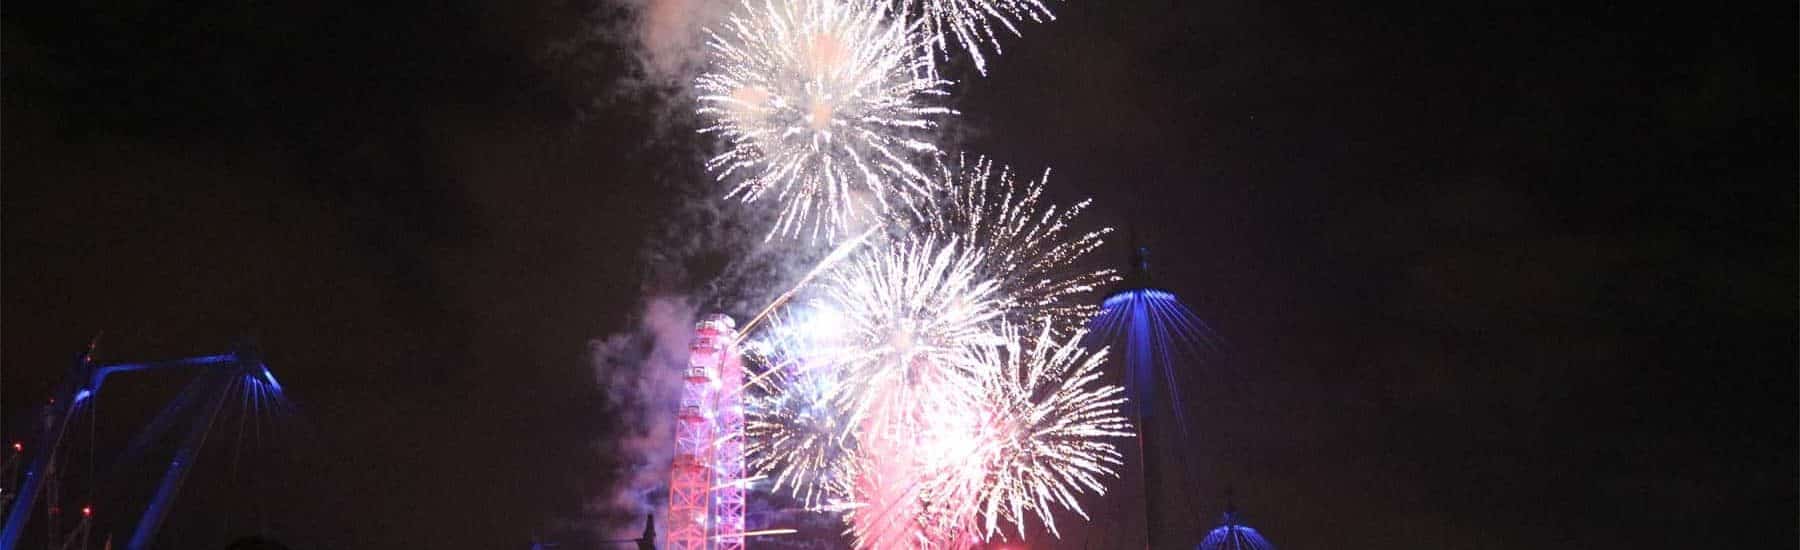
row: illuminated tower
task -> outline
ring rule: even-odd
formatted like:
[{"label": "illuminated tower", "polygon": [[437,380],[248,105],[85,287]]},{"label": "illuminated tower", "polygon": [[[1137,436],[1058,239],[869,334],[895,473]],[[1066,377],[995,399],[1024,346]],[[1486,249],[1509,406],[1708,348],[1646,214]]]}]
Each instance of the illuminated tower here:
[{"label": "illuminated tower", "polygon": [[740,357],[735,345],[736,336],[735,323],[725,315],[714,313],[701,322],[711,321],[723,326],[718,343],[718,371],[720,384],[717,388],[716,433],[717,448],[714,453],[715,487],[713,494],[713,538],[716,550],[743,550],[745,513],[743,450],[745,439],[743,405],[744,374]]},{"label": "illuminated tower", "polygon": [[1274,546],[1265,540],[1256,529],[1241,524],[1234,513],[1227,513],[1220,526],[1212,529],[1197,550],[1274,550]]},{"label": "illuminated tower", "polygon": [[1196,550],[1275,550],[1273,545],[1263,538],[1257,530],[1241,523],[1234,504],[1230,500],[1228,491],[1227,509],[1219,526],[1211,530]]},{"label": "illuminated tower", "polygon": [[1136,405],[1147,547],[1157,550],[1182,547],[1181,535],[1192,528],[1182,512],[1189,497],[1181,471],[1183,448],[1169,446],[1170,441],[1185,441],[1188,431],[1179,389],[1178,367],[1199,361],[1211,331],[1170,292],[1151,284],[1147,248],[1133,247],[1130,270],[1120,289],[1106,298],[1100,314],[1091,322],[1096,335],[1124,350],[1126,388],[1131,399]]},{"label": "illuminated tower", "polygon": [[736,337],[735,324],[727,315],[709,314],[697,322],[677,412],[676,449],[671,469],[667,548],[674,550],[707,550],[709,541],[717,541],[716,549],[741,550],[744,515],[742,472],[743,419],[740,392],[744,375],[734,345]]}]

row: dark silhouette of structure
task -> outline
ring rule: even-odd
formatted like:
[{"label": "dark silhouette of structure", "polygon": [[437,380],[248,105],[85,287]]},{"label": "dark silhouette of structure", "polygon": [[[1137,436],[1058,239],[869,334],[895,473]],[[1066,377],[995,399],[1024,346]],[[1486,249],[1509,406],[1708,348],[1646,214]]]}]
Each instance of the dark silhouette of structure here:
[{"label": "dark silhouette of structure", "polygon": [[1091,322],[1092,334],[1124,351],[1125,387],[1134,407],[1140,463],[1137,472],[1142,483],[1143,516],[1147,547],[1156,550],[1186,548],[1196,531],[1187,516],[1191,497],[1184,470],[1185,441],[1189,438],[1185,409],[1181,396],[1181,371],[1192,368],[1203,360],[1203,351],[1211,349],[1211,330],[1169,291],[1156,285],[1151,276],[1148,248],[1133,245],[1128,269],[1120,287],[1103,301],[1100,313]]},{"label": "dark silhouette of structure", "polygon": [[[603,544],[634,544],[638,550],[656,550],[656,543],[657,533],[655,527],[654,514],[647,514],[645,527],[640,537],[632,539],[616,539],[599,541]],[[554,548],[549,546],[540,546],[534,543],[533,550],[540,550],[540,548]]]}]

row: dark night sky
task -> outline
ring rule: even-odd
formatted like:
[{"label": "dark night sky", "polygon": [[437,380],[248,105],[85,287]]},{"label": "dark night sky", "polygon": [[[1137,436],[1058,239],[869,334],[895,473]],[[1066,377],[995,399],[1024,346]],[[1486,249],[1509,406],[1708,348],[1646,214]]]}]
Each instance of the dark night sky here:
[{"label": "dark night sky", "polygon": [[[989,77],[958,84],[963,144],[1030,170],[1050,164],[1059,197],[1094,196],[1094,220],[1136,227],[1156,252],[1159,280],[1182,295],[1231,344],[1188,383],[1201,433],[1189,446],[1204,503],[1232,484],[1252,522],[1283,548],[1792,547],[1796,539],[1795,113],[1794,5],[1658,8],[1647,5],[1076,1],[1057,5],[1060,19],[1007,42]],[[645,285],[639,251],[697,177],[687,129],[659,127],[653,100],[614,88],[627,57],[597,44],[574,55],[550,53],[579,30],[587,6],[548,0],[492,3],[46,2],[9,6],[4,17],[4,404],[8,438],[91,335],[105,329],[105,356],[120,359],[210,353],[253,333],[308,424],[262,480],[269,533],[300,548],[502,548],[581,517],[582,502],[607,482],[591,442],[613,431],[586,355],[588,340],[624,329]],[[225,534],[205,520],[233,513],[244,483],[219,472],[197,474],[174,519],[178,545],[217,545]],[[102,401],[102,422],[127,422],[135,398]]]}]

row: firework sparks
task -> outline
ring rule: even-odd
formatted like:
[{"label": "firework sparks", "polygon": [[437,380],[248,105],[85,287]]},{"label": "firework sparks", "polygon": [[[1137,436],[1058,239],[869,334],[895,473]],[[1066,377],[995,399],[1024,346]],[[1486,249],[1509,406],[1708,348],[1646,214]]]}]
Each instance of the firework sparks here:
[{"label": "firework sparks", "polygon": [[767,332],[768,336],[749,345],[751,361],[762,366],[766,374],[753,379],[746,414],[747,455],[752,469],[771,477],[773,491],[785,490],[809,509],[848,498],[848,487],[857,459],[857,438],[842,413],[828,402],[837,389],[837,373],[830,369],[812,367],[829,362],[833,353],[820,340],[829,338],[829,310],[816,310],[805,324],[778,318]]},{"label": "firework sparks", "polygon": [[1085,492],[1106,493],[1102,478],[1115,477],[1124,460],[1111,439],[1133,437],[1130,425],[1120,410],[1125,401],[1122,387],[1099,382],[1107,351],[1089,352],[1079,345],[1082,333],[1058,341],[1046,325],[1026,346],[1015,335],[1006,346],[981,349],[976,354],[984,368],[981,404],[973,408],[981,417],[975,437],[979,442],[972,458],[937,473],[931,498],[943,502],[946,517],[968,520],[978,517],[983,538],[1000,534],[1002,524],[1012,524],[1022,539],[1029,515],[1035,515],[1053,535],[1060,536],[1053,515],[1057,508],[1069,509],[1087,519],[1077,497]]},{"label": "firework sparks", "polygon": [[[984,158],[950,164],[932,140],[939,124],[958,114],[945,105],[951,83],[937,75],[954,42],[986,75],[986,56],[1000,53],[1000,39],[1028,23],[1055,19],[1043,0],[743,0],[721,26],[706,31],[709,68],[695,82],[701,133],[719,138],[725,150],[705,163],[733,200],[774,202],[774,223],[766,238],[797,237],[842,245],[744,326],[742,339],[767,318],[769,324],[744,347],[761,372],[725,392],[745,392],[745,454],[755,475],[729,483],[772,485],[814,510],[843,513],[859,547],[967,548],[1015,530],[1022,537],[1033,518],[1059,537],[1053,514],[1066,509],[1086,517],[1077,498],[1101,492],[1123,460],[1113,440],[1134,435],[1120,411],[1123,389],[1099,382],[1105,350],[1090,354],[1078,345],[1084,324],[1099,311],[1085,299],[1097,287],[1119,279],[1112,271],[1079,266],[1112,229],[1083,232],[1072,227],[1088,201],[1062,207],[1043,199],[1048,174],[1016,183],[1012,171]],[[1039,329],[1035,336],[1013,330],[1021,325]]]},{"label": "firework sparks", "polygon": [[911,452],[919,448],[896,432],[870,434],[864,441],[866,452],[858,467],[858,474],[852,487],[855,500],[861,505],[847,511],[845,519],[858,548],[883,550],[894,549],[931,548],[933,540],[921,524],[921,502],[918,497],[919,473]]},{"label": "firework sparks", "polygon": [[730,16],[721,32],[708,31],[712,68],[697,79],[699,114],[710,122],[699,131],[724,138],[727,149],[706,163],[721,181],[736,181],[728,195],[750,203],[770,194],[781,206],[770,236],[807,234],[830,242],[885,213],[911,208],[929,197],[929,183],[914,163],[940,153],[927,134],[955,111],[938,103],[947,95],[950,82],[932,76],[924,26],[892,17],[886,4],[872,0],[766,0],[760,8],[745,0],[744,13]]},{"label": "firework sparks", "polygon": [[[833,360],[843,379],[843,392],[835,398],[838,404],[852,411],[852,422],[860,422],[874,412],[914,410],[940,402],[955,402],[960,392],[973,386],[968,375],[973,367],[965,350],[999,342],[992,325],[1001,313],[995,282],[976,278],[984,256],[979,249],[929,238],[903,239],[869,251],[830,275],[824,284],[825,300],[843,320],[845,351]],[[886,429],[903,429],[911,419],[882,414],[876,419]],[[881,407],[872,407],[877,400],[888,402]]]},{"label": "firework sparks", "polygon": [[947,55],[951,37],[970,57],[981,74],[986,75],[986,58],[983,50],[1001,53],[998,28],[1015,36],[1020,36],[1019,24],[1028,21],[1038,23],[1054,20],[1054,14],[1039,0],[898,0],[904,12],[923,21],[930,39],[928,43],[933,55]]},{"label": "firework sparks", "polygon": [[[879,547],[887,541],[907,541],[936,547],[967,547],[1012,525],[1021,533],[1033,515],[1055,534],[1054,510],[1067,508],[1085,516],[1076,498],[1089,491],[1104,493],[1102,478],[1114,475],[1121,458],[1110,438],[1131,436],[1130,427],[1116,409],[1125,401],[1118,386],[1097,385],[1105,352],[1089,354],[1077,344],[1085,333],[1073,327],[1060,339],[1051,317],[1039,315],[1041,331],[1032,339],[1009,328],[1009,310],[1040,302],[1014,299],[1004,292],[1008,278],[989,279],[990,272],[1013,275],[1012,280],[1056,278],[1058,262],[1039,262],[1021,255],[992,259],[998,248],[968,245],[963,239],[1023,248],[1012,253],[1092,249],[1081,244],[1097,236],[1063,240],[1060,232],[1076,211],[1039,206],[1040,182],[1019,190],[987,163],[979,163],[998,187],[981,186],[951,201],[956,213],[931,218],[924,236],[903,236],[866,248],[821,275],[816,291],[822,296],[776,319],[756,347],[770,370],[757,377],[764,398],[754,399],[749,425],[753,466],[814,509],[843,509],[860,547]],[[1010,288],[1060,288],[1053,280]]]},{"label": "firework sparks", "polygon": [[847,518],[860,547],[943,543],[948,537],[927,530],[920,495],[922,473],[937,467],[948,456],[968,456],[950,450],[955,439],[941,439],[943,418],[978,398],[979,384],[968,348],[997,345],[999,336],[993,329],[1000,312],[994,283],[975,277],[983,255],[979,249],[929,237],[897,239],[865,252],[824,277],[822,304],[838,315],[843,346],[828,361],[842,383],[831,404],[850,414],[847,428],[856,432],[860,450],[853,493],[860,505],[848,511]]},{"label": "firework sparks", "polygon": [[1113,269],[1081,269],[1082,259],[1100,246],[1111,227],[1076,234],[1071,226],[1091,201],[1084,200],[1064,209],[1044,202],[1043,195],[1050,171],[1038,178],[1017,183],[1011,170],[984,157],[971,161],[959,157],[955,165],[939,163],[936,176],[952,192],[951,197],[924,211],[922,223],[930,233],[944,239],[955,239],[987,251],[978,274],[997,283],[1006,321],[1015,326],[1038,326],[1049,322],[1054,334],[1061,335],[1081,327],[1099,311],[1088,298],[1097,287],[1119,280]]},{"label": "firework sparks", "polygon": [[768,529],[746,532],[741,535],[747,538],[758,536],[767,536],[793,534],[799,532],[795,529],[787,528],[779,528],[777,529]]},{"label": "firework sparks", "polygon": [[794,286],[777,297],[749,320],[740,332],[740,339],[750,334],[756,326],[789,300],[821,273],[850,255],[868,238],[883,227],[878,225],[855,237],[842,243],[804,275],[800,279]]}]

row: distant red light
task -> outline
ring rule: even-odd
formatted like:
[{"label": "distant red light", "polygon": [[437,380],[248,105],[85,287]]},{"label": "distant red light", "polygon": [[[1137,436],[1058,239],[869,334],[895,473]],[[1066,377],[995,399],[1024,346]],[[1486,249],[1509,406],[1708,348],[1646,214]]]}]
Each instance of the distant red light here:
[{"label": "distant red light", "polygon": [[22,452],[23,447],[21,442],[16,442],[11,446],[15,452]]},{"label": "distant red light", "polygon": [[92,513],[92,509],[91,506],[84,506],[81,511],[84,517],[91,517]]}]

